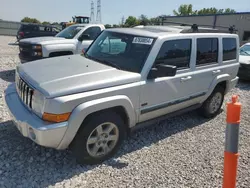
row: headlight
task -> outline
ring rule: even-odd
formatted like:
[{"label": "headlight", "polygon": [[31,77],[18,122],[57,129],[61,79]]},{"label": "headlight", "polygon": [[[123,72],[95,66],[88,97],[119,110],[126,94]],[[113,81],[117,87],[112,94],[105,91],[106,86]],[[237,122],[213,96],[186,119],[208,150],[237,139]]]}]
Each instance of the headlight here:
[{"label": "headlight", "polygon": [[42,56],[42,52],[33,52],[33,56]]},{"label": "headlight", "polygon": [[40,45],[35,45],[31,47],[33,48],[31,49],[41,50],[42,48],[42,46]]},{"label": "headlight", "polygon": [[37,115],[41,117],[42,117],[44,111],[45,99],[46,99],[43,94],[36,90],[34,90],[32,98],[32,108]]}]

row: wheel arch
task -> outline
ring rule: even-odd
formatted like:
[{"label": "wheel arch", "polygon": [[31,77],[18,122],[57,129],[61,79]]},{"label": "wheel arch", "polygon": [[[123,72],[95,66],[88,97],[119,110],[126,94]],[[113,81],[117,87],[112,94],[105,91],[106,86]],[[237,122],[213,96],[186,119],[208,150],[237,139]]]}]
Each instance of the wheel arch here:
[{"label": "wheel arch", "polygon": [[97,113],[101,113],[103,111],[110,110],[114,111],[120,115],[123,120],[124,120],[126,125],[128,125],[127,128],[129,128],[135,125],[137,120],[135,109],[132,103],[127,96],[126,96],[120,95],[122,96],[116,96],[104,98],[86,102],[79,105],[74,109],[69,120],[69,125],[67,130],[61,142],[58,147],[58,149],[66,149],[70,144],[73,140],[79,129],[85,120],[94,115]]}]

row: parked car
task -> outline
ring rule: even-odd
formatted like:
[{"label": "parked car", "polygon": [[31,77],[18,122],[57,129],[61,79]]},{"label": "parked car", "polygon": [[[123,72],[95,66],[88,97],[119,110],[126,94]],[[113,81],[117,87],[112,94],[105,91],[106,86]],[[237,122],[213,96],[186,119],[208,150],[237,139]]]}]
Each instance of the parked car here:
[{"label": "parked car", "polygon": [[19,56],[21,63],[25,63],[31,61],[58,56],[68,55],[73,54],[78,54],[82,53],[82,51],[87,49],[88,47],[93,41],[105,28],[105,26],[101,24],[76,24],[66,28],[59,33],[54,37],[39,37],[27,39],[24,39],[19,42],[19,52],[20,50]]},{"label": "parked car", "polygon": [[238,74],[239,79],[250,80],[250,43],[247,43],[245,44],[244,45],[240,47],[240,53],[239,58],[240,66]]},{"label": "parked car", "polygon": [[199,113],[207,118],[212,118],[219,114],[224,99],[224,95],[234,87],[238,81],[237,73],[239,68],[239,39],[237,34],[218,33],[214,30],[199,28],[198,33],[185,26],[176,27],[164,26],[165,31],[160,27],[147,26],[140,28],[121,28],[104,30],[94,41],[83,55],[77,55],[64,56],[39,60],[17,66],[15,83],[11,83],[5,91],[4,99],[16,125],[23,136],[27,137],[39,145],[60,150],[70,147],[79,163],[88,164],[98,164],[113,156],[117,151],[129,132],[143,126],[157,122],[167,117],[198,109]]},{"label": "parked car", "polygon": [[17,40],[20,41],[21,39],[37,37],[48,36],[54,36],[61,31],[56,27],[51,25],[47,25],[29,24],[21,24],[21,25],[17,33]]}]

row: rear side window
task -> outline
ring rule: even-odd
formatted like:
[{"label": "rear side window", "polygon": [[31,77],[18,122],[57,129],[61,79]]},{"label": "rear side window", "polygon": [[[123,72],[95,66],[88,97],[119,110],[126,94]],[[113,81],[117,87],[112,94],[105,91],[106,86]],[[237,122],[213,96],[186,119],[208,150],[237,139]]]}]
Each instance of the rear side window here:
[{"label": "rear side window", "polygon": [[191,49],[192,40],[190,39],[180,39],[176,40],[173,40],[164,42],[158,54],[156,59],[155,64],[160,64],[173,65],[177,67],[178,69],[182,69],[189,68],[190,63]]},{"label": "rear side window", "polygon": [[217,63],[218,61],[218,39],[216,38],[200,38],[198,39],[197,40],[197,54],[196,65],[199,66],[205,65],[208,64]]},{"label": "rear side window", "polygon": [[234,38],[223,38],[223,61],[234,60],[236,59],[237,49],[236,43],[236,39]]}]

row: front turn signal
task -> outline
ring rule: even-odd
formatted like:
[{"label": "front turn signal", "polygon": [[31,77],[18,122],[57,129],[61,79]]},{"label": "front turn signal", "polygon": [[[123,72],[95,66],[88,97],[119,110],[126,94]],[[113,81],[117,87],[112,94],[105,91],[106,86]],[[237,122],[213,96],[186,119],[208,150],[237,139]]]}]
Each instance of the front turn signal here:
[{"label": "front turn signal", "polygon": [[42,117],[43,120],[45,121],[54,122],[58,123],[67,121],[69,118],[71,113],[57,114],[44,113]]}]

